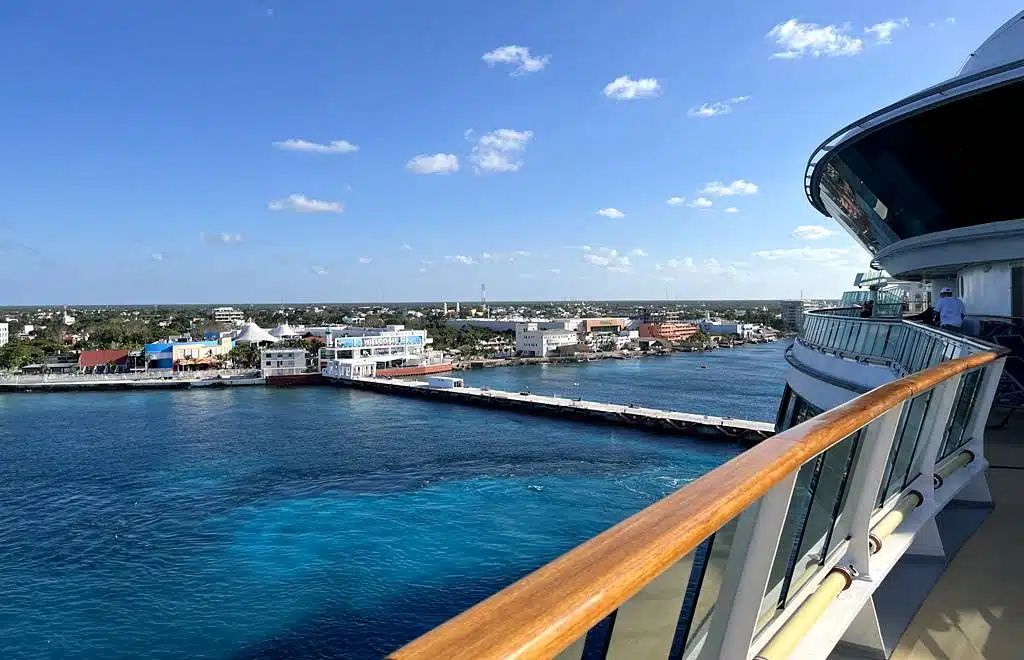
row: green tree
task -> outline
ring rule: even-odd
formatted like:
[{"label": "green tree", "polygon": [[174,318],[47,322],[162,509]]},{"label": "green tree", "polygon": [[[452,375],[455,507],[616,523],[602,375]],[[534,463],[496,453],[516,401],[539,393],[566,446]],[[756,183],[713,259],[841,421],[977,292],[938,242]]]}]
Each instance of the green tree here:
[{"label": "green tree", "polygon": [[232,348],[228,355],[234,365],[243,368],[254,368],[259,366],[260,358],[260,348],[255,344],[240,344]]}]

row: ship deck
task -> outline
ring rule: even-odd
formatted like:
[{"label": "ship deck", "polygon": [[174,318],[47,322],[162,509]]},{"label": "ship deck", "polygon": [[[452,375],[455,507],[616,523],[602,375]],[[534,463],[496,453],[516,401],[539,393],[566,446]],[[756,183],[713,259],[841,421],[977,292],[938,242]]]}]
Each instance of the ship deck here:
[{"label": "ship deck", "polygon": [[[968,539],[950,563],[912,620],[892,656],[891,660],[920,660],[931,659],[954,660],[1007,660],[1020,658],[1024,645],[1024,577],[1021,573],[1020,552],[1024,545],[1024,440],[1024,411],[1016,411],[1003,428],[986,430],[986,451],[989,462],[988,482],[994,504],[992,511],[973,536]],[[989,423],[999,423],[1006,415],[1006,410],[994,410]]]}]

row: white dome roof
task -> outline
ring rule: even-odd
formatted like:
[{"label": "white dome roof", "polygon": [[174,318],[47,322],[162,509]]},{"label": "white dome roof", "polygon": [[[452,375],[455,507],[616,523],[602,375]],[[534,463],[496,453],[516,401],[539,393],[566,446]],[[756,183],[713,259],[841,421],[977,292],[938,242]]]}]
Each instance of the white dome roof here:
[{"label": "white dome roof", "polygon": [[253,322],[249,320],[242,328],[240,332],[234,339],[235,343],[275,343],[281,340],[261,328]]},{"label": "white dome roof", "polygon": [[1024,12],[1020,12],[1000,27],[973,52],[958,73],[956,77],[964,77],[1004,65],[1024,58]]},{"label": "white dome roof", "polygon": [[290,337],[295,337],[300,334],[293,329],[289,325],[286,321],[270,331],[271,335],[279,338]]}]

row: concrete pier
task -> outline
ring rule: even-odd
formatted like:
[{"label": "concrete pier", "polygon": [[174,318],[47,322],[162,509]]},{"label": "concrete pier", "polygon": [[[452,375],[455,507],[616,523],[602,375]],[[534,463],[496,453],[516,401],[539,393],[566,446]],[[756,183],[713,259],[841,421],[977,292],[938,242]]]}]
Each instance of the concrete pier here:
[{"label": "concrete pier", "polygon": [[354,379],[330,379],[333,384],[383,393],[418,397],[463,404],[502,408],[521,412],[642,428],[665,433],[738,442],[745,445],[752,445],[774,434],[774,425],[769,423],[661,410],[636,406],[603,403],[566,398],[470,387],[442,388],[429,387],[428,382],[379,378],[358,378]]}]

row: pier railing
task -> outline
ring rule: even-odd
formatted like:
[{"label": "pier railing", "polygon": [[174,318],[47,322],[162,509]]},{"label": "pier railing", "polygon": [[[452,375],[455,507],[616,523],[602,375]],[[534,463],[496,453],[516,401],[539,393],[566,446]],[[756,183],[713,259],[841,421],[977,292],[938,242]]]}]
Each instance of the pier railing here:
[{"label": "pier railing", "polygon": [[[390,655],[395,659],[583,658],[739,660],[753,655],[768,660],[827,657],[892,568],[919,536],[926,541],[936,534],[934,516],[955,496],[967,497],[969,484],[984,477],[983,429],[1003,364],[1002,354],[986,351],[955,358],[886,384],[778,434],[585,543]],[[880,645],[865,625],[855,641],[862,646]]]}]

